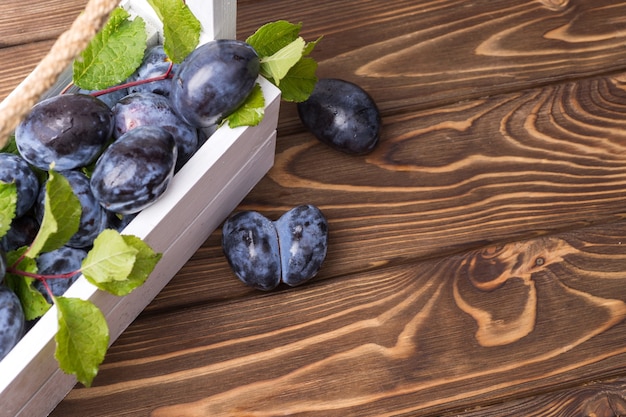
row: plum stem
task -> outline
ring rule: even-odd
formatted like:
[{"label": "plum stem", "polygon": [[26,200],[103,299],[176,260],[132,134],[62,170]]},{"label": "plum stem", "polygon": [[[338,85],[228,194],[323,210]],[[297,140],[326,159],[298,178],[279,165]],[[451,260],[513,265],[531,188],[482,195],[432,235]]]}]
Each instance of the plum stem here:
[{"label": "plum stem", "polygon": [[69,279],[81,271],[80,269],[66,273],[58,274],[45,274],[31,273],[18,269],[14,267],[8,267],[6,272],[16,275],[32,278],[36,279],[45,283],[46,279],[53,279],[58,278]]},{"label": "plum stem", "polygon": [[161,81],[167,79],[171,77],[171,73],[174,63],[171,61],[167,70],[164,74],[149,78],[130,82],[111,87],[101,90],[90,93],[94,97],[114,92],[122,89],[136,86],[146,84],[152,82]]}]

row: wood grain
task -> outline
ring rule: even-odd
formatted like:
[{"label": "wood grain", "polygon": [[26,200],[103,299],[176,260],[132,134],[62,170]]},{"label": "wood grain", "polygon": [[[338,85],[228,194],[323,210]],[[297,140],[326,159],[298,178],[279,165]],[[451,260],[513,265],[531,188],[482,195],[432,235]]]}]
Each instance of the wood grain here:
[{"label": "wood grain", "polygon": [[621,76],[583,80],[400,115],[386,116],[380,145],[371,155],[356,158],[333,152],[307,134],[281,136],[278,145],[275,166],[244,202],[243,208],[261,210],[274,217],[287,208],[305,202],[319,205],[329,217],[332,249],[327,259],[335,276],[452,253],[493,242],[508,241],[601,222],[618,220],[623,216],[626,185],[626,96]]},{"label": "wood grain", "polygon": [[[623,411],[626,347],[626,132],[626,1],[609,0],[440,0],[354,1],[239,0],[238,37],[243,39],[266,21],[282,19],[303,23],[302,35],[309,40],[325,36],[315,51],[320,76],[355,80],[373,95],[383,113],[383,134],[379,148],[368,156],[352,157],[327,149],[300,126],[293,102],[282,105],[275,166],[237,209],[255,209],[273,219],[299,203],[317,204],[329,218],[330,240],[328,257],[318,277],[304,287],[261,294],[236,281],[221,252],[219,230],[214,233],[157,298],[113,345],[91,389],[76,387],[51,415],[56,416],[409,416],[617,415]],[[0,86],[0,97],[45,47],[49,27],[24,37],[27,44],[0,48],[0,58],[21,57],[11,68],[0,68],[10,84]]]},{"label": "wood grain", "polygon": [[[470,251],[465,254],[417,263],[410,268],[394,267],[314,284],[295,290],[171,311],[167,319],[144,314],[113,346],[93,388],[74,390],[52,415],[134,415],[175,416],[304,415],[311,416],[428,415],[466,403],[478,404],[556,387],[613,372],[623,372],[626,355],[623,339],[626,313],[626,241],[622,244],[626,223],[614,223],[610,231],[600,227]],[[119,407],[110,403],[114,397]]]},{"label": "wood grain", "polygon": [[485,407],[467,412],[450,414],[459,417],[512,417],[516,416],[535,417],[576,416],[605,417],[613,417],[626,415],[626,380],[622,379],[599,382],[592,382],[583,386],[536,396],[521,400],[512,401],[508,403]]},{"label": "wood grain", "polygon": [[40,0],[26,3],[22,0],[2,0],[2,18],[0,38],[0,49],[34,42],[54,40],[63,32],[68,29],[87,3],[88,0],[66,0],[62,2],[54,0]]}]

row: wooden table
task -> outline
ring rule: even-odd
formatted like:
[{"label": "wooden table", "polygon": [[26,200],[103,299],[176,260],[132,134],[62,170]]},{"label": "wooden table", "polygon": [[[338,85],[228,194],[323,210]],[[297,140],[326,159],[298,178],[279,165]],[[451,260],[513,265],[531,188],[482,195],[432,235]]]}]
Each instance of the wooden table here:
[{"label": "wooden table", "polygon": [[[275,166],[237,209],[255,209],[273,219],[298,203],[317,204],[329,218],[330,241],[328,257],[316,280],[302,287],[262,293],[244,287],[232,274],[221,252],[219,228],[152,303],[112,346],[92,388],[75,387],[52,416],[394,416],[626,416],[626,83],[626,1],[610,0],[395,0],[329,1],[239,0],[238,34],[243,39],[266,21],[282,19],[303,23],[303,36],[310,40],[325,36],[313,55],[320,63],[319,76],[353,80],[371,93],[382,111],[384,124],[381,145],[370,155],[354,158],[329,149],[303,130],[293,104],[282,104]],[[4,1],[0,23],[1,99],[28,73],[82,8],[86,0]]]}]

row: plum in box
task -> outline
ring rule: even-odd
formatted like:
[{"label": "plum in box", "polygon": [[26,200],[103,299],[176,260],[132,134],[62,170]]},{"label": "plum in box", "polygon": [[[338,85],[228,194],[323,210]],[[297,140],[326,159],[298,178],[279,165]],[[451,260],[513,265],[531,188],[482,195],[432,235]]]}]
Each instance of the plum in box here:
[{"label": "plum in box", "polygon": [[[103,311],[109,324],[112,343],[161,290],[273,165],[280,98],[280,91],[261,76],[258,81],[262,87],[266,102],[265,117],[258,126],[234,128],[220,127],[176,175],[167,191],[157,203],[141,212],[122,233],[135,235],[143,239],[157,251],[163,253],[163,257],[144,285],[125,297],[117,297],[98,290],[82,277],[69,289],[66,295],[91,300]],[[55,344],[54,337],[57,329],[56,310],[53,306],[0,363],[0,416],[41,416],[49,414],[76,383],[75,377],[61,372],[54,357]],[[215,38],[235,38],[236,1],[187,0],[187,4],[203,24],[202,43]],[[144,0],[124,0],[120,4],[131,12],[145,19],[154,43],[160,40],[161,26],[153,11]],[[66,82],[61,80],[51,93],[55,95]]]}]

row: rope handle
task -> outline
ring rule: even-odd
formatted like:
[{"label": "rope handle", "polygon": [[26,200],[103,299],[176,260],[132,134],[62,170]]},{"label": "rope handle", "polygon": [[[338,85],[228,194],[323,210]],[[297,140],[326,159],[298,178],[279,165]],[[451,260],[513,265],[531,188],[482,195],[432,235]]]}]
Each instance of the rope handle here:
[{"label": "rope handle", "polygon": [[77,17],[68,30],[60,35],[48,53],[35,68],[0,104],[0,148],[4,147],[13,131],[45,92],[56,82],[60,75],[87,46],[91,40],[106,22],[110,13],[119,5],[119,0],[90,0],[81,14]]}]

